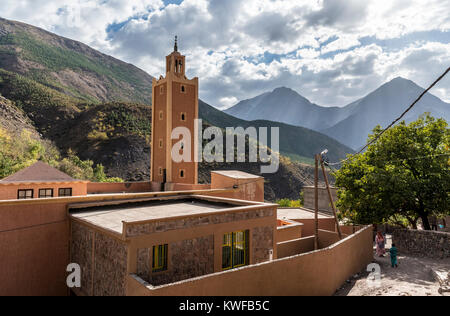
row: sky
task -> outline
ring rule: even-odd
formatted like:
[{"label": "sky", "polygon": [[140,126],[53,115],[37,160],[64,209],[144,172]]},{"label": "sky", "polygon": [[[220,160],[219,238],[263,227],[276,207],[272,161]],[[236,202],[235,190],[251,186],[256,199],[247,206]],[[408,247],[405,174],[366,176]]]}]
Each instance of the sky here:
[{"label": "sky", "polygon": [[[282,86],[292,88],[312,102],[324,106],[343,106],[366,95],[388,81],[399,76],[412,80],[424,88],[429,86],[450,64],[450,1],[432,0],[217,0],[1,0],[0,16],[34,25],[63,36],[80,41],[102,52],[136,65],[156,77],[165,73],[165,58],[173,49],[174,36],[179,35],[179,49],[186,57],[187,76],[200,78],[200,98],[210,104],[222,109]],[[431,93],[450,103],[450,74],[433,89]]]}]

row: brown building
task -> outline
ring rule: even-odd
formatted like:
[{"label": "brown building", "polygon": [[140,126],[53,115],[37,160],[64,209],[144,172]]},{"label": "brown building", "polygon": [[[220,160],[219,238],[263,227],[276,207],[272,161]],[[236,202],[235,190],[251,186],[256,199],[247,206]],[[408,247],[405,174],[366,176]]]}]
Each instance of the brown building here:
[{"label": "brown building", "polygon": [[[195,134],[195,121],[198,117],[198,77],[190,80],[185,76],[186,64],[185,57],[178,52],[177,42],[175,42],[174,50],[170,55],[166,57],[166,77],[161,76],[159,80],[153,79],[152,126],[151,177],[151,181],[173,183],[198,184],[198,164],[194,162]],[[181,140],[177,139],[172,140],[172,131],[178,127],[183,127],[189,129],[192,138],[181,145],[180,153],[190,149],[190,161],[174,162],[172,158],[172,147]]]},{"label": "brown building", "polygon": [[80,204],[69,205],[71,226],[71,261],[80,264],[82,269],[82,288],[73,291],[79,295],[127,295],[126,277],[134,273],[154,286],[158,286],[268,261],[276,257],[276,248],[275,235],[277,226],[276,215],[276,205],[202,196],[180,196],[167,199],[148,199],[140,202],[113,204],[105,202],[95,206]]},{"label": "brown building", "polygon": [[64,173],[42,162],[36,162],[35,164],[16,173],[0,181],[0,200],[4,200],[46,198],[76,196],[83,196],[87,194],[87,185],[89,181],[76,180]]}]

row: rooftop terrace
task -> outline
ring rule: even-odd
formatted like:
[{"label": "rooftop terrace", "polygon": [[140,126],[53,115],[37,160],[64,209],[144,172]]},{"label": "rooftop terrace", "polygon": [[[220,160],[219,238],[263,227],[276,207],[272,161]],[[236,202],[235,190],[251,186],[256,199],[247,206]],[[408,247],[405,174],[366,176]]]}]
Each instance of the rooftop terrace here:
[{"label": "rooftop terrace", "polygon": [[189,197],[165,200],[158,200],[139,202],[128,201],[127,203],[112,205],[106,205],[92,206],[87,202],[85,209],[82,204],[74,204],[69,206],[72,217],[85,221],[89,223],[122,234],[123,222],[129,223],[161,219],[167,219],[195,215],[201,215],[224,211],[250,205],[248,204],[243,204],[209,201],[211,200]]}]

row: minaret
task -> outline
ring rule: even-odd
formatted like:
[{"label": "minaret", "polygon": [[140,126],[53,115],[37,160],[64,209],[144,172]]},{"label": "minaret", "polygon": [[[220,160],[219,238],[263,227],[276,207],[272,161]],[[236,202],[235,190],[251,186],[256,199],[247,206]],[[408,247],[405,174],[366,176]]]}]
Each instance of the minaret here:
[{"label": "minaret", "polygon": [[[194,78],[190,80],[186,78],[185,73],[186,68],[185,57],[178,52],[178,38],[175,37],[174,51],[166,57],[166,77],[161,76],[158,80],[153,78],[152,99],[152,139],[151,162],[151,181],[173,183],[194,184],[198,184],[198,163],[194,162],[194,141],[195,135],[194,120],[198,118],[198,78]],[[172,130],[178,127],[185,127],[189,129],[191,133],[191,153],[192,157],[191,162],[185,162],[175,163],[172,159],[172,148],[179,140],[171,140]]]}]

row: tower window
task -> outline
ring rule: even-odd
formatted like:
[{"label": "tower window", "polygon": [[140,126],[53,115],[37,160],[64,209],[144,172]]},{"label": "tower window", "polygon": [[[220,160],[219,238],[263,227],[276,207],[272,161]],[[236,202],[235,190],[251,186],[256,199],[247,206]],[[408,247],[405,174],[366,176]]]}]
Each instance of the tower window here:
[{"label": "tower window", "polygon": [[163,120],[163,111],[160,111],[159,114],[159,120]]},{"label": "tower window", "polygon": [[186,121],[186,113],[184,112],[183,113],[182,112],[180,116],[181,120],[182,121]]},{"label": "tower window", "polygon": [[164,86],[161,86],[160,89],[160,94],[164,94]]},{"label": "tower window", "polygon": [[186,87],[183,85],[181,85],[181,93],[186,93]]},{"label": "tower window", "polygon": [[185,170],[180,170],[180,178],[185,178]]},{"label": "tower window", "polygon": [[163,141],[161,138],[159,141],[159,148],[163,148]]},{"label": "tower window", "polygon": [[163,175],[163,171],[162,167],[159,167],[159,175],[162,176]]}]

